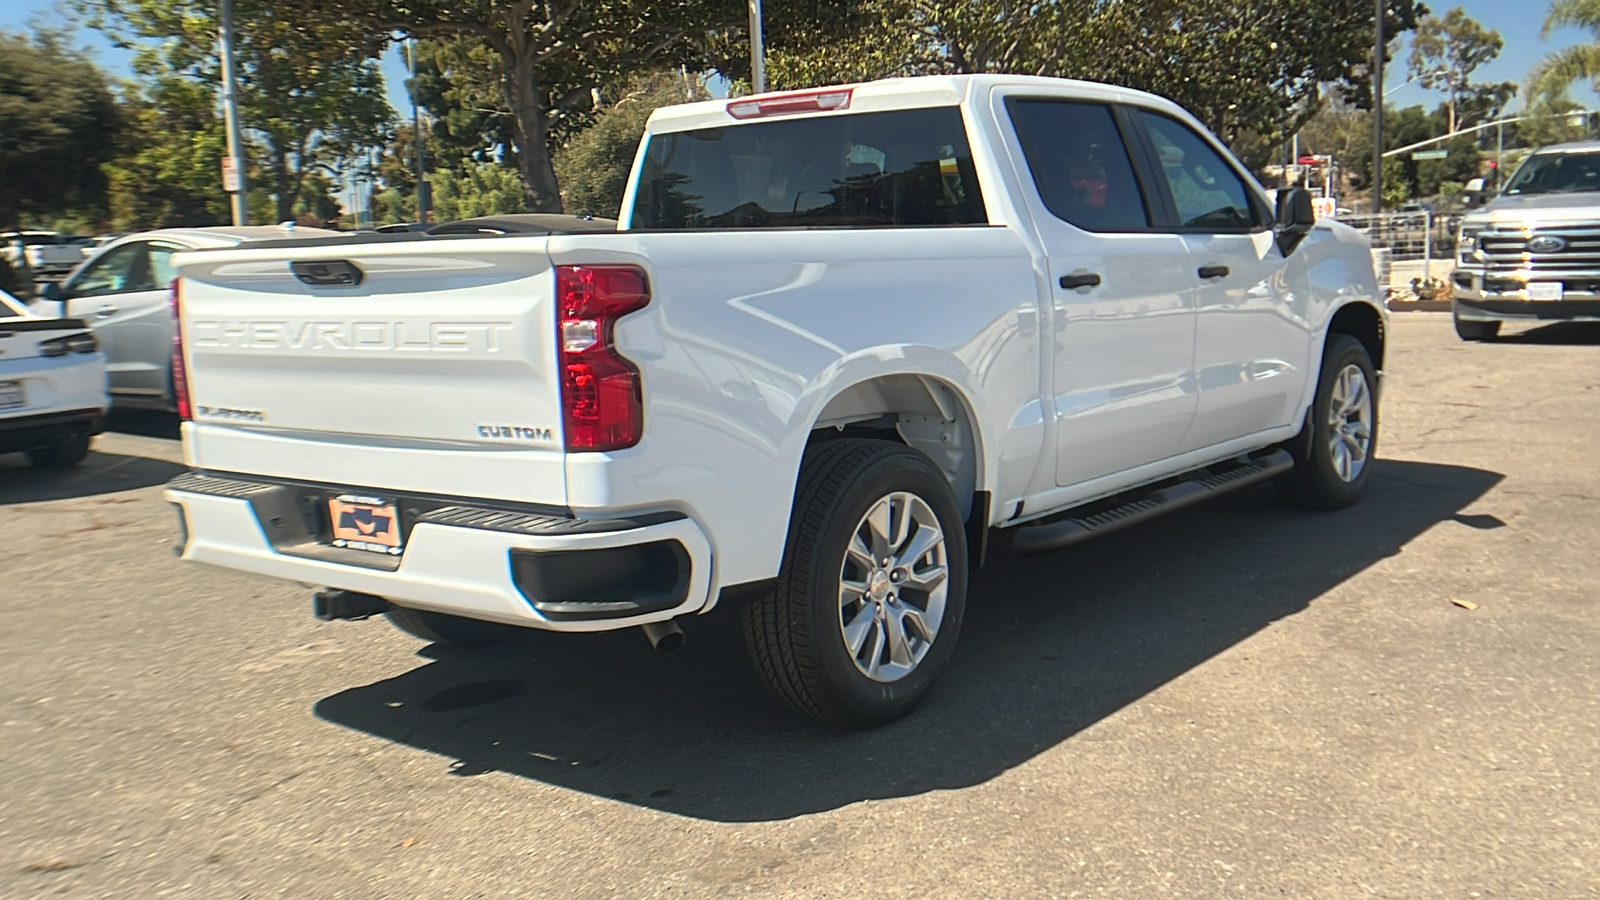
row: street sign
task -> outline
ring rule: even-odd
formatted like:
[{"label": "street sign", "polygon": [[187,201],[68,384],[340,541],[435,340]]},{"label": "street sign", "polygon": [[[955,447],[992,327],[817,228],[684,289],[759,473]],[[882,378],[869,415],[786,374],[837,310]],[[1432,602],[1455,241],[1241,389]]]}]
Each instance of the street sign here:
[{"label": "street sign", "polygon": [[222,180],[224,191],[228,193],[240,193],[243,189],[237,157],[222,157],[221,164]]},{"label": "street sign", "polygon": [[1417,161],[1443,159],[1448,156],[1448,149],[1417,150],[1411,154],[1411,158]]}]

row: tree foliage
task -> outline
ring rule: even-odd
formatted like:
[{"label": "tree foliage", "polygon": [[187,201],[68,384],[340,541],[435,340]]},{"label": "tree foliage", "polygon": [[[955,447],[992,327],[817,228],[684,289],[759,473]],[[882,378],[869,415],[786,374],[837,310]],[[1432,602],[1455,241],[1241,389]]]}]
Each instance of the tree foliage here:
[{"label": "tree foliage", "polygon": [[[719,47],[734,46],[746,25],[746,4],[739,0],[391,0],[275,0],[277,10],[298,22],[327,22],[379,36],[395,31],[421,39],[463,39],[486,48],[489,54],[466,60],[465,72],[492,58],[505,111],[509,114],[516,161],[524,182],[528,209],[542,212],[561,211],[560,192],[551,161],[551,146],[575,120],[581,124],[593,110],[592,91],[622,84],[639,73],[689,66],[715,66]],[[827,4],[782,0],[768,5],[770,33],[779,42],[788,33],[821,36],[817,30],[784,23],[836,20],[835,8],[852,6],[857,0]]]},{"label": "tree foliage", "polygon": [[1593,85],[1600,84],[1600,0],[1552,0],[1550,9],[1543,24],[1541,37],[1548,39],[1553,31],[1562,28],[1577,28],[1589,32],[1596,40],[1571,46],[1550,54],[1536,65],[1525,81],[1524,92],[1532,103],[1544,99],[1558,103],[1567,99],[1567,91],[1575,83],[1586,81]]},{"label": "tree foliage", "polygon": [[1443,17],[1428,15],[1419,20],[1411,44],[1408,66],[1410,75],[1418,77],[1423,88],[1443,90],[1448,96],[1448,116],[1447,133],[1456,131],[1461,121],[1457,115],[1458,99],[1470,88],[1472,72],[1498,56],[1504,43],[1498,31],[1486,29],[1477,20],[1470,18],[1460,6],[1449,10]]},{"label": "tree foliage", "polygon": [[641,79],[614,104],[597,114],[593,125],[578,134],[555,155],[554,167],[562,187],[565,210],[571,213],[617,218],[632,165],[649,116],[662,106],[710,98],[698,81],[673,73]]},{"label": "tree foliage", "polygon": [[213,93],[203,83],[170,75],[156,79],[126,100],[128,127],[119,146],[116,158],[104,167],[109,180],[112,228],[123,231],[160,227],[216,225],[228,219],[230,205],[219,179],[221,160],[225,153],[225,136],[221,120],[216,116]]},{"label": "tree foliage", "polygon": [[516,171],[490,161],[469,161],[458,169],[444,169],[429,174],[428,179],[432,189],[432,203],[439,221],[444,222],[489,215],[524,212],[525,199],[521,181]]},{"label": "tree foliage", "polygon": [[[1357,106],[1368,104],[1374,7],[1365,0],[934,0],[870,0],[854,14],[852,37],[797,53],[774,53],[774,83],[786,87],[936,72],[998,72],[1078,78],[1114,83],[1162,94],[1190,109],[1253,165],[1260,166],[1270,152],[1325,104],[1330,84]],[[1390,35],[1414,26],[1420,6],[1413,0],[1388,0],[1386,22]]]},{"label": "tree foliage", "polygon": [[104,210],[107,180],[100,167],[114,156],[122,118],[106,76],[87,56],[66,46],[61,36],[45,31],[32,38],[0,31],[0,227],[17,228],[25,218],[51,216],[71,210]]},{"label": "tree foliage", "polygon": [[[302,21],[285,13],[274,0],[236,0],[235,49],[242,126],[260,141],[262,174],[275,199],[275,219],[292,219],[305,180],[313,171],[335,172],[342,162],[381,142],[394,116],[386,101],[380,67],[363,50],[378,46],[369,36],[334,19]],[[216,0],[75,0],[90,22],[135,51],[134,70],[146,79],[191,78],[218,89]]]}]

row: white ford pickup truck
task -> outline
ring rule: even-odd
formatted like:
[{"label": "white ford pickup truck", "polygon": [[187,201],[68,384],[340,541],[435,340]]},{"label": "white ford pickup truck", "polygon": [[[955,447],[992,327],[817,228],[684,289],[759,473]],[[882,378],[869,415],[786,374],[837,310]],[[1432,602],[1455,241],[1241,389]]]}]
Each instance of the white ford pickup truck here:
[{"label": "white ford pickup truck", "polygon": [[572,632],[641,627],[659,650],[682,641],[680,622],[718,607],[738,607],[753,664],[776,696],[804,716],[855,726],[889,721],[914,707],[951,656],[962,620],[969,573],[1000,528],[1013,554],[1043,553],[1221,492],[1270,479],[1303,504],[1331,509],[1354,503],[1371,474],[1387,323],[1365,238],[1336,222],[1314,222],[1304,191],[1283,191],[1276,213],[1247,171],[1188,113],[1157,96],[1102,85],[1020,76],[923,77],[662,108],[641,143],[617,231],[446,237],[404,234],[288,241],[180,254],[173,301],[181,321],[176,362],[188,472],[166,492],[181,513],[183,558],[320,586],[314,610],[327,619],[381,615],[426,640],[481,645],[524,627]]}]

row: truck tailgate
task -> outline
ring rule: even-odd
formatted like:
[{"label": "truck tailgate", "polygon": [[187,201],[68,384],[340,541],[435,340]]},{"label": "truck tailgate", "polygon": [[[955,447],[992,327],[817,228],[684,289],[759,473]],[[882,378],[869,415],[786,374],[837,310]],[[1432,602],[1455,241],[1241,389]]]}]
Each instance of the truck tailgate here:
[{"label": "truck tailgate", "polygon": [[[543,236],[440,242],[376,243],[194,252],[180,256],[181,313],[193,422],[186,427],[191,463],[201,468],[372,488],[561,505],[566,503],[551,269]],[[330,270],[353,275],[354,285],[307,284]]]}]

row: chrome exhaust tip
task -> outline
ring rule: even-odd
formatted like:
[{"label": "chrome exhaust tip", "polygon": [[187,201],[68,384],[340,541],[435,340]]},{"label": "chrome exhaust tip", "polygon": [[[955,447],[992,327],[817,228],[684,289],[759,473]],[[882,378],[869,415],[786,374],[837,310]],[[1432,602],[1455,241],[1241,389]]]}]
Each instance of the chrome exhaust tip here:
[{"label": "chrome exhaust tip", "polygon": [[654,649],[660,653],[672,653],[681,648],[686,639],[683,630],[673,621],[669,620],[664,622],[649,623],[641,626],[642,630]]}]

